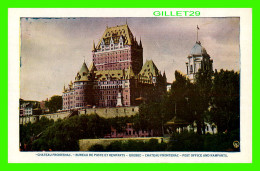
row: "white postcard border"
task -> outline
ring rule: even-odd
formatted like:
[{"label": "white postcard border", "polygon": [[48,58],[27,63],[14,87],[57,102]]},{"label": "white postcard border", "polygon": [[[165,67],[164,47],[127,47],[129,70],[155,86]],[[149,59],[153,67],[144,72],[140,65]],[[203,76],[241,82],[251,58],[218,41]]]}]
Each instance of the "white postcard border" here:
[{"label": "white postcard border", "polygon": [[[84,8],[70,9],[60,8],[56,9],[52,8],[10,8],[8,11],[8,161],[11,163],[112,163],[192,163],[196,162],[205,163],[252,163],[252,9],[240,8],[198,8],[194,9],[182,8],[158,8],[101,8]],[[200,17],[240,17],[240,48],[241,96],[241,128],[240,126],[241,134],[241,152],[115,152],[118,154],[178,154],[226,154],[228,157],[143,157],[139,158],[131,157],[76,157],[75,154],[82,153],[95,153],[93,152],[43,152],[50,154],[71,154],[71,156],[56,157],[52,156],[37,156],[38,152],[19,152],[19,101],[20,93],[19,82],[20,78],[19,71],[20,62],[19,58],[20,54],[20,17],[153,17],[153,11],[184,11],[200,11]],[[108,152],[102,152],[103,153],[111,154]],[[101,152],[95,152],[100,154]]]}]

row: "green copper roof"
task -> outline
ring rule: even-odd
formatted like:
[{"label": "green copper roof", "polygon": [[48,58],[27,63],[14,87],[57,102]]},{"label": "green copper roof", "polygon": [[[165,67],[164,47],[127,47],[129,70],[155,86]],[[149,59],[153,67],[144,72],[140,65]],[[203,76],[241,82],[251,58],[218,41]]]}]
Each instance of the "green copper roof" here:
[{"label": "green copper roof", "polygon": [[89,71],[85,62],[84,62],[79,72],[80,74],[84,72],[86,73],[90,72]]},{"label": "green copper roof", "polygon": [[123,70],[102,70],[98,71],[95,71],[96,77],[96,79],[100,81],[105,80],[109,80],[107,79],[114,80],[125,79],[125,71]]},{"label": "green copper roof", "polygon": [[145,64],[143,66],[139,74],[138,75],[139,81],[146,83],[147,83],[151,84],[152,82],[152,78],[155,77],[159,76],[160,74],[159,70],[158,69],[155,64],[154,64],[152,60],[147,60]]},{"label": "green copper roof", "polygon": [[112,37],[114,41],[117,42],[120,37],[121,36],[122,36],[124,40],[124,44],[131,45],[132,45],[133,41],[133,35],[127,24],[124,25],[123,25],[112,27],[107,27],[102,37],[95,48],[100,49],[100,45],[103,39],[105,42],[105,44],[109,44],[109,40],[110,41]]},{"label": "green copper roof", "polygon": [[84,62],[80,70],[77,74],[75,78],[75,81],[89,81],[90,80],[89,75],[89,71],[85,62]]},{"label": "green copper roof", "polygon": [[158,68],[156,66],[152,60],[147,60],[145,64],[143,66],[139,74],[140,75],[143,77],[156,76],[160,75],[159,74]]}]

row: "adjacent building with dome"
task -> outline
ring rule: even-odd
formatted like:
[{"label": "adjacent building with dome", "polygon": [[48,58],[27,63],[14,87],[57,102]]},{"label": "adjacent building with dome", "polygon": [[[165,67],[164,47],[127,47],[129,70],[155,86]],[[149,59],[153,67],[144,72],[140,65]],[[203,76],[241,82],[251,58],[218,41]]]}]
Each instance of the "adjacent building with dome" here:
[{"label": "adjacent building with dome", "polygon": [[198,73],[199,69],[213,71],[213,61],[210,56],[207,52],[205,48],[202,46],[200,41],[196,41],[195,45],[193,47],[190,52],[190,53],[187,58],[188,58],[188,62],[186,62],[186,66],[187,74],[188,78],[192,81],[196,78],[196,74]]},{"label": "adjacent building with dome", "polygon": [[63,110],[82,109],[86,108],[107,107],[135,106],[141,104],[139,103],[150,98],[155,95],[162,95],[166,92],[167,80],[164,72],[162,75],[152,60],[147,60],[143,66],[143,48],[141,40],[140,38],[139,44],[127,24],[119,26],[111,27],[107,27],[103,35],[97,45],[93,42],[92,57],[92,62],[88,68],[85,61],[84,61],[80,70],[76,73],[75,80],[70,82],[67,87],[64,86],[62,98],[63,98]]}]

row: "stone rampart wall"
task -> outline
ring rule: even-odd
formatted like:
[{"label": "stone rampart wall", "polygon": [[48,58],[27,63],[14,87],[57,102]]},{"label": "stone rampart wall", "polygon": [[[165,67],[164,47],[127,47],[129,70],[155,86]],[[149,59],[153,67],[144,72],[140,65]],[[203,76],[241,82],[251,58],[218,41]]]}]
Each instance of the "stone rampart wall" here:
[{"label": "stone rampart wall", "polygon": [[[101,117],[108,118],[112,118],[118,116],[118,117],[131,116],[137,114],[139,111],[139,107],[137,106],[132,106],[130,107],[124,107],[106,108],[97,108],[83,109],[78,111],[79,116],[80,115],[84,115],[84,114],[88,115],[93,114],[95,113]],[[52,120],[56,121],[59,119],[63,119],[69,116],[70,114],[70,112],[58,112],[60,113],[55,113],[40,115],[24,116],[20,117],[19,123],[21,124],[25,124],[30,122],[33,123],[37,122],[37,121],[43,117],[45,117],[49,119],[54,119]]]},{"label": "stone rampart wall", "polygon": [[80,115],[87,114],[87,115],[96,113],[98,115],[101,117],[108,118],[112,118],[118,116],[118,117],[131,116],[137,114],[139,111],[139,107],[137,106],[134,106],[130,107],[125,107],[107,108],[98,108],[84,109],[79,111],[79,113]]},{"label": "stone rampart wall", "polygon": [[[78,151],[88,151],[90,147],[96,144],[97,144],[101,145],[106,146],[115,141],[123,141],[123,142],[131,140],[138,141],[148,142],[151,139],[157,139],[159,144],[160,143],[163,141],[165,142],[164,138],[162,137],[137,137],[135,138],[117,138],[101,139],[83,139],[79,140],[79,146],[80,150]],[[167,142],[169,141],[167,138]]]}]

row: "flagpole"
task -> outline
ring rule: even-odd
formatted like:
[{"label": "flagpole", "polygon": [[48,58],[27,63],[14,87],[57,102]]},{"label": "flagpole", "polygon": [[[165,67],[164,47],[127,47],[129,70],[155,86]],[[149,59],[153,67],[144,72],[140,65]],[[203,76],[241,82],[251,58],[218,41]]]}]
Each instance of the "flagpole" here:
[{"label": "flagpole", "polygon": [[197,43],[198,41],[198,24],[197,26]]}]

